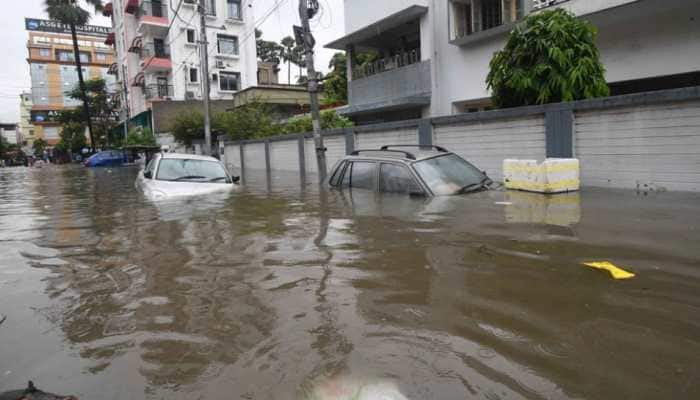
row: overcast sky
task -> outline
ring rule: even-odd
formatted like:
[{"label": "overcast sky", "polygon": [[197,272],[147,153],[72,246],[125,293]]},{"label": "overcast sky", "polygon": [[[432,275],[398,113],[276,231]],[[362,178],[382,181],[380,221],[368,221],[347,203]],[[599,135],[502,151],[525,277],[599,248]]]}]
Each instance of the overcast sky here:
[{"label": "overcast sky", "polygon": [[[3,29],[2,40],[2,57],[5,61],[0,69],[0,122],[7,123],[19,122],[19,94],[24,90],[29,90],[30,86],[29,68],[26,61],[27,55],[26,41],[28,36],[24,26],[24,17],[45,18],[43,0],[24,0],[22,1],[11,1],[0,14],[0,25]],[[279,41],[283,37],[288,35],[293,36],[292,25],[299,24],[297,8],[299,0],[246,0],[245,2],[252,5],[258,26],[263,32],[263,39]],[[317,51],[316,68],[326,72],[329,61],[334,51],[323,48],[323,45],[339,37],[344,35],[343,0],[320,0],[322,9],[318,16],[311,22],[312,29],[317,40]],[[93,17],[91,24],[110,26],[110,20],[99,15]],[[286,65],[280,73],[280,81],[286,81]],[[292,68],[292,74],[294,78],[296,66]],[[3,4],[10,1],[2,0]]]}]

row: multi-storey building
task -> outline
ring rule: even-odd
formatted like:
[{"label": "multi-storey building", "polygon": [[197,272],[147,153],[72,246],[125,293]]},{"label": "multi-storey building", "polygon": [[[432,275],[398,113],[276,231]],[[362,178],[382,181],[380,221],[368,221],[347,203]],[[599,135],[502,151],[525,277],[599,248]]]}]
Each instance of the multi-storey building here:
[{"label": "multi-storey building", "polygon": [[[104,15],[112,17],[113,31],[105,42],[116,47],[117,59],[112,68],[125,89],[129,116],[133,119],[150,111],[153,102],[176,100],[196,100],[202,98],[202,74],[199,55],[200,29],[199,0],[114,0],[106,5]],[[206,18],[209,61],[210,95],[211,100],[231,99],[237,91],[257,84],[257,67],[252,8],[248,7],[250,0],[206,0]]]},{"label": "multi-storey building", "polygon": [[[31,106],[29,123],[34,126],[34,139],[42,138],[50,145],[56,144],[60,139],[60,124],[54,119],[60,111],[77,107],[81,101],[70,98],[67,93],[77,87],[78,75],[75,64],[73,44],[68,26],[55,21],[26,18],[24,23],[30,35],[27,44],[31,81]],[[84,79],[103,78],[107,83],[108,89],[113,91],[115,81],[113,76],[108,75],[108,68],[113,62],[113,50],[104,43],[109,29],[105,27],[88,25],[77,27],[79,49]]]},{"label": "multi-storey building", "polygon": [[[696,0],[399,0],[386,1],[366,0],[344,0],[346,35],[326,47],[348,51],[349,107],[344,111],[360,122],[415,118],[482,110],[490,105],[486,80],[492,55],[504,46],[506,35],[519,20],[530,13],[551,7],[562,7],[592,22],[598,29],[598,45],[612,94],[622,94],[667,88],[700,85],[700,3]],[[365,51],[375,51],[381,58],[371,64],[356,65],[353,55]]]},{"label": "multi-storey building", "polygon": [[15,144],[22,145],[23,140],[19,131],[17,124],[13,123],[0,123],[0,138],[6,142],[10,144]]},{"label": "multi-storey building", "polygon": [[18,128],[21,135],[29,147],[33,147],[33,143],[36,138],[36,130],[31,121],[32,99],[32,92],[22,92],[20,95],[20,120],[18,124]]}]

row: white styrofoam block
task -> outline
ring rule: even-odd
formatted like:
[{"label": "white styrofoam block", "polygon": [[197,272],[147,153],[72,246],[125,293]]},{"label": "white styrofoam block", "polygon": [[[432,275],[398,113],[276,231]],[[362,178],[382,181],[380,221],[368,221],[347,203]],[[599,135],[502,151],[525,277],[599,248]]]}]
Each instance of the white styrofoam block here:
[{"label": "white styrofoam block", "polygon": [[507,189],[522,190],[543,193],[560,193],[580,190],[580,168],[578,159],[570,159],[550,158],[539,164],[534,160],[523,160],[507,159],[503,161],[504,183]]}]

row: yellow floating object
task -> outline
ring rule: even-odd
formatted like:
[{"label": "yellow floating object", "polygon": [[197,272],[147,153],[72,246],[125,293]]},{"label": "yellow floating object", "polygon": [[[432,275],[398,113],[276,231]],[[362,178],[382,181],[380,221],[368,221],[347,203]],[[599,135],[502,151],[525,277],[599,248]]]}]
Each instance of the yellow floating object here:
[{"label": "yellow floating object", "polygon": [[585,265],[594,268],[608,271],[614,279],[627,279],[634,278],[635,274],[618,267],[611,263],[606,261],[601,262],[588,262],[583,264]]}]

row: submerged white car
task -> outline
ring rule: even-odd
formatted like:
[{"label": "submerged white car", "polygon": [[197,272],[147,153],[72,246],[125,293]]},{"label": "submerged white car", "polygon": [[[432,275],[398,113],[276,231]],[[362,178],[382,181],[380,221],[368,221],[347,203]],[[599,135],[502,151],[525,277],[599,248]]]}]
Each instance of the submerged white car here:
[{"label": "submerged white car", "polygon": [[156,200],[206,194],[215,192],[230,191],[235,185],[239,179],[231,176],[220,161],[212,157],[188,154],[168,153],[157,153],[153,157],[143,170],[139,172],[136,182],[136,186],[141,189],[148,198]]}]

